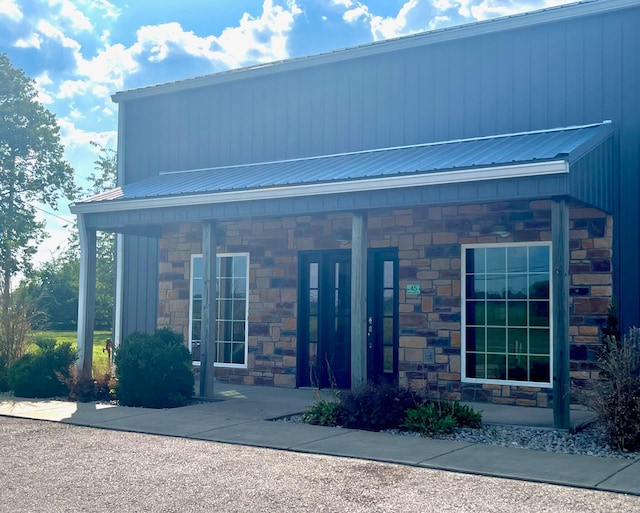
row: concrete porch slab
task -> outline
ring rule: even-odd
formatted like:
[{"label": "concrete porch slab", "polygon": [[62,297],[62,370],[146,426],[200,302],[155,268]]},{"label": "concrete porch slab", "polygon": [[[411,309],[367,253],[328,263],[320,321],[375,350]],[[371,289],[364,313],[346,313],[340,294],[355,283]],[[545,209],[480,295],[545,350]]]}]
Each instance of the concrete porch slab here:
[{"label": "concrete porch slab", "polygon": [[344,434],[326,438],[305,444],[293,447],[295,451],[317,453],[348,457],[355,457],[373,460],[416,465],[423,461],[463,449],[470,444],[462,442],[430,439],[408,436],[402,436],[385,433],[351,430],[344,430]]},{"label": "concrete porch slab", "polygon": [[629,493],[640,495],[640,460],[624,460],[627,462],[627,466],[623,468],[608,478],[598,484],[597,487],[599,489]]},{"label": "concrete porch slab", "polygon": [[479,444],[473,444],[461,450],[445,454],[421,463],[422,466],[434,468],[535,481],[576,486],[594,487],[599,483],[628,466],[629,462],[621,459],[606,458],[569,454],[564,454]]},{"label": "concrete porch slab", "polygon": [[192,438],[229,443],[235,443],[260,447],[297,450],[305,444],[343,435],[342,431],[347,432],[352,431],[303,424],[263,421],[245,422],[240,426],[226,427],[196,434]]},{"label": "concrete porch slab", "polygon": [[233,426],[233,429],[240,429],[235,426],[246,424],[247,420],[222,414],[214,415],[209,415],[193,411],[185,411],[185,407],[169,410],[147,410],[144,415],[114,419],[103,422],[97,426],[110,429],[176,436],[189,436],[216,428]]}]

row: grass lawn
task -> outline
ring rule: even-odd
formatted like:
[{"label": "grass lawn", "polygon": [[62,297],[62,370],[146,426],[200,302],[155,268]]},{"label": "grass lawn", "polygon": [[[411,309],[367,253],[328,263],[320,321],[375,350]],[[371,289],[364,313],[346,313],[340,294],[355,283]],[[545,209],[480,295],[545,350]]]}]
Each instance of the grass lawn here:
[{"label": "grass lawn", "polygon": [[[98,373],[105,373],[108,369],[107,353],[103,351],[106,339],[111,337],[111,331],[94,331],[93,363],[94,376]],[[77,350],[77,332],[73,331],[33,331],[29,336],[33,341],[37,338],[51,338],[56,339],[57,343],[66,342],[70,342],[73,348]]]}]

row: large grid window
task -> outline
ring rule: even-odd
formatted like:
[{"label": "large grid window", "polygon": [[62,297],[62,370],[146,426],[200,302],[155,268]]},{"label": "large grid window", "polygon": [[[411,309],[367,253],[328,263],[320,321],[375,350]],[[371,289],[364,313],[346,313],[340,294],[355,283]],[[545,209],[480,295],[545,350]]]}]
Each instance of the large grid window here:
[{"label": "large grid window", "polygon": [[519,385],[551,386],[551,310],[550,287],[551,282],[550,243],[515,243],[500,245],[462,245],[463,281],[462,285],[463,309],[463,381],[488,383],[497,382]]},{"label": "large grid window", "polygon": [[[215,335],[217,354],[215,365],[227,367],[246,367],[248,346],[247,340],[248,328],[248,288],[249,254],[217,254],[216,298],[217,314]],[[199,364],[200,360],[202,339],[202,293],[203,289],[202,260],[202,255],[192,255],[191,270],[190,329],[190,347],[195,365]]]}]

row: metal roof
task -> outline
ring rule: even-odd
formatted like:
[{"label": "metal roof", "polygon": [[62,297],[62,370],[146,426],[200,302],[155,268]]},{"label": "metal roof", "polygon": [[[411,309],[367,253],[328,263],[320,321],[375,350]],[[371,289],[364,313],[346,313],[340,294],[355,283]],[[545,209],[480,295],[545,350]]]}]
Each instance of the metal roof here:
[{"label": "metal roof", "polygon": [[[442,142],[288,160],[167,173],[148,179],[126,185],[79,201],[72,207],[72,211],[93,211],[91,206],[176,197],[207,196],[214,203],[221,194],[248,191],[259,191],[261,199],[289,196],[307,186],[326,186],[319,193],[342,192],[349,185],[358,189],[396,187],[435,183],[459,183],[471,180],[495,179],[517,177],[523,172],[528,176],[569,171],[569,165],[594,147],[611,134],[611,122],[604,122],[599,124]],[[340,188],[327,188],[327,184]],[[541,166],[546,163],[557,166]]]}]

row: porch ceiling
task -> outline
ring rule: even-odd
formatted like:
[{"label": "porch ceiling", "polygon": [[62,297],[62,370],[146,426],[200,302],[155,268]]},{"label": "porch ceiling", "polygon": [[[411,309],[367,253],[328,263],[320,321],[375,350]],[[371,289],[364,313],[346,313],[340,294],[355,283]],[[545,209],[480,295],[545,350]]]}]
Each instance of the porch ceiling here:
[{"label": "porch ceiling", "polygon": [[[141,213],[160,209],[253,202],[269,202],[304,198],[333,197],[337,195],[360,195],[383,191],[435,188],[453,188],[472,183],[510,183],[515,180],[540,181],[540,188],[546,195],[569,195],[607,210],[607,205],[582,194],[593,189],[588,182],[607,188],[608,179],[597,180],[594,174],[611,172],[611,158],[581,174],[578,164],[612,138],[612,126],[610,122],[548,130],[442,142],[296,159],[161,174],[155,177],[123,186],[80,201],[71,206],[71,211],[80,214],[99,214],[133,212]],[[452,189],[444,195],[456,196]],[[606,190],[603,197],[611,195]]]}]

